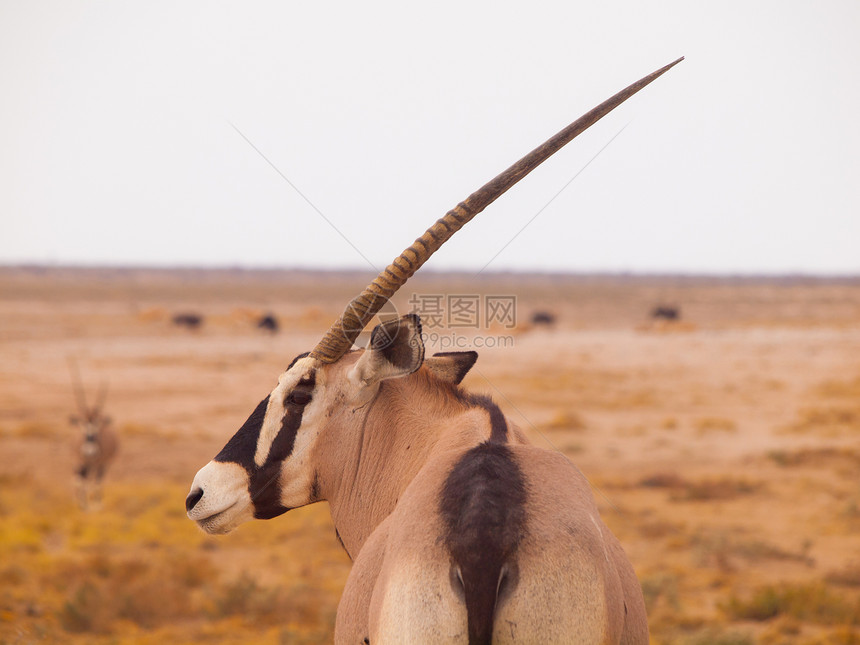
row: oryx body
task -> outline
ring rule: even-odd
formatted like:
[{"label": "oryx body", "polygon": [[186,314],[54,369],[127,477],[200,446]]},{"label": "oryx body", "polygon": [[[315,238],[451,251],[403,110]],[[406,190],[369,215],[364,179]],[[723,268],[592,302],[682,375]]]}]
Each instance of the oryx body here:
[{"label": "oryx body", "polygon": [[265,401],[221,453],[196,476],[189,499],[189,515],[210,532],[226,532],[249,517],[272,517],[297,506],[328,499],[336,530],[354,565],[338,610],[337,643],[436,643],[519,642],[646,643],[648,634],[642,595],[631,566],[618,543],[600,519],[589,486],[580,472],[561,454],[531,446],[491,400],[466,393],[456,383],[476,359],[473,353],[440,355],[424,361],[418,319],[407,317],[379,326],[373,335],[394,340],[383,348],[351,352],[334,364],[320,365],[309,356],[297,359]]},{"label": "oryx body", "polygon": [[95,405],[89,406],[75,365],[72,363],[73,384],[78,405],[78,414],[70,416],[70,423],[79,428],[80,432],[75,439],[74,443],[76,491],[79,506],[84,510],[88,510],[94,505],[100,504],[102,496],[102,481],[108,467],[117,453],[119,443],[117,435],[112,426],[112,420],[104,412],[104,404],[107,392],[106,384],[101,387]]},{"label": "oryx body", "polygon": [[585,643],[648,643],[648,631],[641,589],[621,546],[601,520],[585,477],[562,455],[530,445],[490,399],[465,393],[458,385],[478,356],[472,352],[437,355],[425,361],[419,319],[412,315],[379,324],[373,331],[368,349],[350,351],[353,341],[385,303],[441,245],[488,204],[584,129],[679,61],[635,83],[586,114],[476,192],[428,229],[348,305],[342,316],[309,354],[297,357],[223,450],[196,474],[186,502],[188,516],[209,533],[225,533],[251,518],[267,519],[312,502],[328,500],[338,536],[354,563],[338,611],[335,640],[339,643]]},{"label": "oryx body", "polygon": [[78,462],[75,472],[78,498],[78,502],[82,509],[86,510],[100,503],[102,498],[102,481],[107,470],[118,450],[118,438],[110,423],[110,418],[101,417],[81,419],[78,423],[82,431],[75,443],[75,451]]}]

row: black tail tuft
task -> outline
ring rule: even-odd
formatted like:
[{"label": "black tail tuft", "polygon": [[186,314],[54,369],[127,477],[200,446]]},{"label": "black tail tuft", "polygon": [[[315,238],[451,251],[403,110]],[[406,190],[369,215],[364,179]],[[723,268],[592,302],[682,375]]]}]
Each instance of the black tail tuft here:
[{"label": "black tail tuft", "polygon": [[448,476],[441,495],[440,508],[446,530],[446,544],[453,560],[456,582],[462,585],[467,610],[470,645],[490,644],[492,636],[494,615],[499,591],[515,580],[516,565],[513,557],[524,531],[526,492],[524,478],[507,445],[487,442],[477,446],[464,454]]}]

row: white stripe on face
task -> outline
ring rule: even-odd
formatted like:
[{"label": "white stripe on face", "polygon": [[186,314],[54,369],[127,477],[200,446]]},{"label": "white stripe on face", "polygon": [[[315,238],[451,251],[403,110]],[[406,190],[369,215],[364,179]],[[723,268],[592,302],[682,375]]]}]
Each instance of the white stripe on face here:
[{"label": "white stripe on face", "polygon": [[277,386],[270,394],[268,404],[258,440],[254,460],[257,467],[262,467],[268,456],[274,441],[280,431],[283,417],[285,412],[284,407],[285,395],[294,388],[301,379],[309,375],[311,371],[317,367],[317,361],[309,356],[299,360],[288,370],[281,375]]}]

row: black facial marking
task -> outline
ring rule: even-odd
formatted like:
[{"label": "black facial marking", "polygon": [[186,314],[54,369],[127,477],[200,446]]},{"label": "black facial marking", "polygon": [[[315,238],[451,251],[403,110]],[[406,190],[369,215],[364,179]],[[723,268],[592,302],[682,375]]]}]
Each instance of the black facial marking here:
[{"label": "black facial marking", "polygon": [[281,486],[280,482],[281,464],[293,451],[296,435],[301,424],[303,408],[297,409],[292,409],[288,407],[285,411],[280,430],[273,441],[267,458],[263,465],[250,471],[249,493],[253,502],[254,510],[254,517],[258,519],[271,519],[291,509],[280,504]]},{"label": "black facial marking", "polygon": [[[273,441],[264,464],[251,475],[249,489],[254,506],[254,516],[258,519],[271,519],[291,509],[280,504],[281,488],[280,481],[281,463],[290,456],[293,452],[298,431],[301,426],[305,405],[310,402],[315,383],[315,374],[311,373],[300,381],[286,397],[281,427]],[[308,395],[305,403],[290,403],[290,397],[295,391]]]},{"label": "black facial marking", "polygon": [[[255,459],[261,431],[269,401],[268,396],[261,402],[243,425],[230,440],[216,457],[215,461],[237,463],[247,471],[249,478],[249,494],[253,503],[255,519],[271,519],[291,509],[281,504],[281,486],[280,481],[281,463],[291,455],[294,449],[296,437],[301,424],[305,405],[310,402],[315,384],[315,377],[313,373],[301,380],[286,396],[284,403],[284,413],[279,431],[273,440],[265,461],[261,466],[257,466]],[[301,398],[290,397],[294,393],[301,393]],[[291,366],[307,353],[295,358]]]},{"label": "black facial marking", "polygon": [[242,426],[214,459],[216,461],[237,463],[247,471],[249,476],[249,493],[253,502],[255,518],[268,519],[281,514],[288,509],[280,504],[279,468],[269,466],[267,462],[262,469],[256,466],[254,459],[269,400],[268,395],[257,407]]},{"label": "black facial marking", "polygon": [[512,592],[517,581],[516,551],[525,529],[527,492],[524,477],[507,445],[488,441],[466,452],[450,472],[441,492],[439,510],[445,526],[444,540],[459,575],[452,577],[452,584],[462,582],[462,592],[466,604],[470,645],[491,643],[493,618],[497,602]]},{"label": "black facial marking", "polygon": [[[302,379],[286,397],[283,416],[280,429],[273,442],[266,460],[266,464],[273,462],[281,462],[292,454],[297,434],[302,422],[305,405],[310,402],[315,383],[315,376],[313,372],[309,377]],[[307,400],[303,403],[296,403],[290,400],[295,392],[301,392],[307,395]]]},{"label": "black facial marking", "polygon": [[254,518],[259,519],[272,519],[292,509],[281,504],[280,464],[267,462],[263,467],[250,474],[249,490],[254,508]]},{"label": "black facial marking", "polygon": [[255,468],[254,459],[261,429],[270,397],[268,395],[256,408],[245,422],[213,460],[220,462],[233,462],[242,466],[250,473]]}]

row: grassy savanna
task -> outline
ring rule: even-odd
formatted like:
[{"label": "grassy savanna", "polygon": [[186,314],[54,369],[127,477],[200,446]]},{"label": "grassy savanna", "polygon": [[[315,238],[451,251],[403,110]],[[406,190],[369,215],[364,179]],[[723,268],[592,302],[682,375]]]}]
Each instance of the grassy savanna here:
[{"label": "grassy savanna", "polygon": [[[589,477],[604,518],[621,540],[643,583],[655,643],[856,643],[860,635],[860,281],[528,276],[439,276],[431,273],[410,283],[395,305],[405,313],[411,294],[515,294],[518,321],[514,329],[457,329],[460,338],[511,334],[515,344],[484,349],[466,387],[491,395],[536,443],[565,452]],[[183,501],[194,472],[216,453],[271,387],[292,356],[311,347],[366,275],[262,272],[187,272],[5,269],[0,275],[0,643],[322,643],[330,641],[336,605],[349,568],[322,503],[269,521],[247,524],[229,536],[207,537],[185,518]],[[103,381],[110,385],[106,408],[123,439],[120,454],[107,477],[102,509],[82,514],[73,503],[70,415],[75,405],[66,361],[75,357],[91,397]],[[681,306],[682,322],[652,324],[647,312],[662,302]],[[187,310],[206,316],[197,332],[170,326],[170,316]],[[269,310],[281,317],[282,333],[268,335],[254,328],[256,316]],[[552,310],[559,319],[552,330],[527,324],[535,310]]]},{"label": "grassy savanna", "polygon": [[[183,486],[156,482],[122,483],[109,488],[102,511],[84,516],[69,504],[66,490],[32,486],[32,482],[5,480],[2,504],[4,562],[1,571],[4,642],[56,641],[90,643],[138,642],[143,643],[182,642],[324,642],[331,632],[337,599],[349,565],[333,543],[327,545],[320,537],[326,534],[328,519],[324,508],[299,511],[290,526],[272,526],[261,533],[252,526],[226,545],[204,535],[189,523],[176,501],[184,496]],[[283,559],[285,546],[304,557]]]}]

